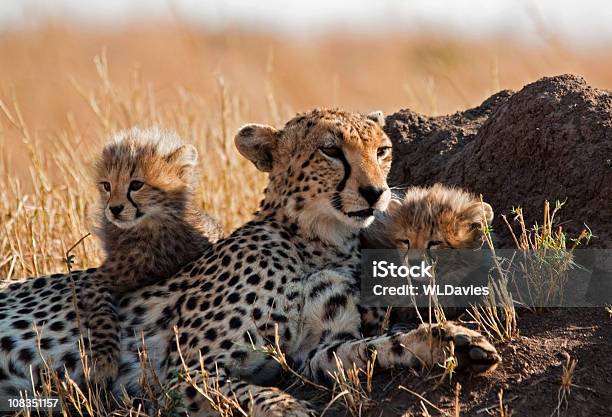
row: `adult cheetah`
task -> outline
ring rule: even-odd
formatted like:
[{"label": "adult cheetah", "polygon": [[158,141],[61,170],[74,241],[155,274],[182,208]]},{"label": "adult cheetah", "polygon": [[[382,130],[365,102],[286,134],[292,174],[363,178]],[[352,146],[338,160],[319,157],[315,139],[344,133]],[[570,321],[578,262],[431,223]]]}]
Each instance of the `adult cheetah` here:
[{"label": "adult cheetah", "polygon": [[[116,386],[124,386],[130,391],[137,391],[140,372],[138,350],[142,336],[147,346],[151,364],[165,383],[175,382],[184,399],[184,412],[192,417],[211,414],[208,401],[181,378],[177,380],[177,370],[183,362],[191,369],[193,377],[205,378],[256,416],[305,416],[311,413],[307,405],[277,388],[261,385],[275,376],[278,369],[271,358],[259,349],[279,334],[280,346],[301,374],[323,384],[336,366],[334,355],[346,365],[364,366],[372,350],[377,350],[376,362],[380,367],[430,365],[443,360],[446,346],[453,340],[460,366],[479,372],[494,367],[500,359],[495,350],[480,334],[450,323],[391,335],[364,338],[360,336],[359,297],[356,283],[359,266],[359,231],[373,220],[373,210],[384,210],[391,196],[385,180],[391,160],[391,144],[380,125],[364,116],[344,111],[319,109],[294,117],[281,130],[261,125],[247,125],[240,130],[235,139],[238,150],[261,170],[269,173],[269,181],[261,206],[254,219],[203,251],[202,257],[174,276],[124,297],[119,304],[122,330],[122,364]],[[1,309],[10,311],[2,319],[0,326],[11,342],[21,336],[34,321],[46,329],[50,342],[43,347],[43,356],[51,355],[77,377],[79,372],[71,358],[75,354],[74,345],[61,342],[62,337],[74,341],[76,327],[69,317],[71,307],[61,293],[67,285],[65,277],[21,282],[2,294]],[[38,355],[23,355],[10,342],[1,364],[5,377],[0,383],[0,389],[17,386],[27,388],[29,378],[14,371],[16,362],[22,370],[29,363],[39,365]],[[30,312],[14,315],[15,306],[29,296],[30,310],[45,311],[59,304],[60,311],[41,319]],[[199,373],[201,359],[207,372],[204,376]],[[63,298],[52,303],[48,300],[55,295]],[[78,287],[86,280],[75,278]],[[175,340],[174,325],[178,332]]]}]

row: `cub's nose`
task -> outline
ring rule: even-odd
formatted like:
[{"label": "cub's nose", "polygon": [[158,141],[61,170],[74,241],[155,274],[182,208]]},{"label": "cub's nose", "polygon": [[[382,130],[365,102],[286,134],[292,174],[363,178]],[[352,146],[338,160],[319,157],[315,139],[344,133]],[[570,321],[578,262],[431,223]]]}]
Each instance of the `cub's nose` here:
[{"label": "cub's nose", "polygon": [[116,216],[120,214],[122,211],[124,207],[123,205],[118,205],[116,206],[111,206],[110,209],[111,213]]},{"label": "cub's nose", "polygon": [[379,200],[380,196],[384,193],[385,189],[372,186],[367,186],[365,187],[359,187],[359,192],[369,204],[371,207]]}]

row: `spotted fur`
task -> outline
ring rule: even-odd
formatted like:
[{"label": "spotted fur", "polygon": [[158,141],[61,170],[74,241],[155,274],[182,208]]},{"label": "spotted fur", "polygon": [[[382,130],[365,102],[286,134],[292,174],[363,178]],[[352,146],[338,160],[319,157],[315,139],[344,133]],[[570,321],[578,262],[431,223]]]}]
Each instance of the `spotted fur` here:
[{"label": "spotted fur", "polygon": [[[277,377],[278,367],[261,349],[279,335],[279,344],[298,372],[317,382],[325,383],[336,368],[335,355],[347,368],[354,364],[362,368],[373,350],[377,350],[376,363],[382,367],[432,364],[441,360],[450,341],[455,343],[460,366],[478,372],[494,366],[499,360],[494,348],[478,333],[450,324],[364,339],[360,334],[359,297],[356,283],[359,264],[359,231],[373,221],[373,211],[387,208],[390,195],[385,179],[390,165],[390,142],[379,124],[361,115],[338,110],[315,110],[297,116],[279,130],[268,126],[247,125],[238,132],[235,140],[239,151],[260,169],[269,173],[269,182],[261,206],[254,219],[206,249],[201,257],[172,277],[124,296],[119,303],[119,320],[122,330],[121,369],[114,388],[125,387],[130,393],[138,393],[140,340],[145,340],[151,365],[163,383],[173,386],[182,396],[185,414],[192,416],[211,415],[210,403],[176,373],[184,361],[196,378],[202,360],[210,383],[217,384],[222,393],[235,399],[255,416],[307,416],[312,412],[307,405],[275,387],[265,386]],[[14,309],[21,294],[33,294],[33,309],[38,311],[43,298],[56,296],[66,284],[66,276],[38,281],[27,281],[3,292],[2,305]],[[66,325],[63,317],[71,311],[70,305],[61,299],[47,306],[60,305],[61,316],[46,320],[47,324],[62,323],[67,328],[50,338],[52,346],[42,352],[43,357],[53,355],[57,363],[64,364],[63,358],[74,353],[74,347],[57,341],[63,337],[74,343],[70,332],[76,327]],[[19,358],[19,347],[11,346],[2,365],[8,377],[0,385],[0,390],[9,386],[26,385],[29,380],[7,369],[11,361],[24,370],[29,362],[36,366],[41,362],[38,357]],[[1,329],[13,342],[34,321],[41,321],[28,312],[18,316],[10,312],[0,323]],[[74,277],[78,285],[85,280]]]}]

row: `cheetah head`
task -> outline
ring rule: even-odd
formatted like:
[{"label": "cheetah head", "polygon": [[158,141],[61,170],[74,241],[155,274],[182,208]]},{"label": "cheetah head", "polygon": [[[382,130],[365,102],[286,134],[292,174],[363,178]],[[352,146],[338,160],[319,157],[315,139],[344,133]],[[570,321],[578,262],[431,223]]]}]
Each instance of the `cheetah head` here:
[{"label": "cheetah head", "polygon": [[101,207],[104,213],[104,221],[106,225],[112,224],[120,229],[128,229],[148,224],[155,225],[168,216],[181,216],[193,191],[193,186],[197,161],[197,150],[191,145],[183,144],[175,134],[154,129],[144,130],[133,128],[114,135],[104,148],[101,156],[96,165],[96,178],[99,185]]},{"label": "cheetah head", "polygon": [[438,184],[428,187],[410,187],[401,199],[392,199],[386,212],[377,214],[375,222],[362,233],[362,241],[365,248],[383,248],[422,251],[432,249],[476,249],[482,246],[484,239],[483,224],[491,224],[493,217],[493,210],[491,206],[474,195],[463,190]]},{"label": "cheetah head", "polygon": [[[376,219],[369,227],[362,231],[360,238],[363,249],[396,249],[401,253],[406,264],[419,264],[424,258],[435,259],[436,284],[467,285],[487,285],[489,270],[493,267],[491,253],[487,250],[482,251],[486,236],[484,225],[490,225],[494,215],[492,207],[478,197],[461,189],[438,184],[428,187],[409,187],[402,198],[393,198],[386,212],[376,214]],[[473,302],[478,302],[477,297],[453,298],[454,307],[467,306]],[[414,279],[413,282],[423,284],[431,283],[428,277]],[[429,301],[426,296],[417,297],[420,306],[425,306]],[[445,310],[446,314],[456,314],[462,310]],[[446,306],[451,306],[446,297],[442,302]]]},{"label": "cheetah head", "polygon": [[339,110],[316,110],[293,117],[280,131],[270,126],[251,124],[242,127],[234,139],[240,153],[254,163],[259,170],[269,173],[270,180],[261,209],[265,211],[283,208],[288,216],[295,220],[302,231],[326,241],[336,242],[370,224],[374,219],[374,211],[386,209],[391,196],[386,180],[391,162],[391,142],[382,129],[384,120],[380,111],[367,116]]}]

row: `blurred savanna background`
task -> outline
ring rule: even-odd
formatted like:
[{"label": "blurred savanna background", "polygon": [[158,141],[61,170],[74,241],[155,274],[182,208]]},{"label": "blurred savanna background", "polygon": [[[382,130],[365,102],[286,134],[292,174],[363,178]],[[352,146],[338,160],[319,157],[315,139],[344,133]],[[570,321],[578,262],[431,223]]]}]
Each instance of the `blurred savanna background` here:
[{"label": "blurred savanna background", "polygon": [[543,76],[569,72],[584,76],[591,85],[612,89],[612,10],[605,1],[553,2],[499,0],[410,2],[397,0],[373,1],[283,1],[109,0],[5,0],[0,3],[0,277],[15,278],[96,265],[102,256],[95,237],[86,237],[95,225],[97,190],[88,172],[108,133],[131,126],[159,125],[176,131],[200,150],[202,208],[218,216],[228,232],[250,217],[261,197],[266,178],[235,152],[232,135],[240,125],[251,121],[280,126],[296,113],[315,107],[340,107],[363,112],[380,109],[389,114],[406,107],[429,115],[447,114],[476,105],[500,89],[516,89]]}]

